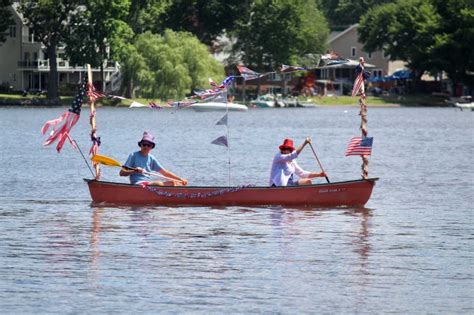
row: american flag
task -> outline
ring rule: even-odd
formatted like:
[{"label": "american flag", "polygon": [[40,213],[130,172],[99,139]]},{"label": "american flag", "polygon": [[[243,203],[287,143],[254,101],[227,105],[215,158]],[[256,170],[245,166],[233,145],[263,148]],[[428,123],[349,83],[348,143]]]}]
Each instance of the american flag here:
[{"label": "american flag", "polygon": [[280,72],[291,72],[301,70],[308,70],[304,67],[302,67],[286,65],[283,64],[280,68]]},{"label": "american flag", "polygon": [[264,74],[258,73],[244,66],[240,65],[238,65],[237,68],[241,75],[244,79],[245,81],[250,80],[256,79],[262,77],[266,75],[267,74]]},{"label": "american flag", "polygon": [[64,113],[58,118],[46,122],[41,131],[43,135],[47,132],[50,127],[53,127],[50,135],[42,145],[47,146],[58,140],[56,148],[59,154],[61,150],[65,141],[69,140],[71,144],[76,147],[69,136],[69,133],[80,117],[81,110],[84,96],[86,95],[87,83],[87,75],[81,85],[78,93],[73,101],[70,109]]},{"label": "american flag", "polygon": [[226,94],[226,90],[220,89],[207,89],[209,90],[201,91],[194,91],[195,94],[197,94],[190,97],[193,99],[198,99],[202,101],[210,101],[219,96],[219,95]]},{"label": "american flag", "polygon": [[87,94],[91,103],[95,103],[97,99],[105,97],[105,95],[100,92],[97,91],[93,85],[94,84],[88,84],[88,87]]},{"label": "american flag", "polygon": [[345,154],[346,156],[353,155],[371,155],[373,141],[373,137],[353,137],[350,142],[348,146]]},{"label": "american flag", "polygon": [[363,74],[362,72],[358,74],[355,80],[352,92],[352,97],[355,97],[359,92],[360,90],[363,95],[365,93],[364,86],[364,79]]},{"label": "american flag", "polygon": [[168,104],[171,106],[180,109],[178,108],[182,108],[190,106],[198,102],[196,101],[176,101],[174,102],[169,102]]},{"label": "american flag", "polygon": [[359,92],[360,90],[361,94],[361,95],[365,95],[364,80],[370,77],[370,73],[369,71],[365,71],[364,68],[363,64],[359,64],[355,69],[356,74],[357,76],[355,80],[352,92],[352,97],[356,96]]},{"label": "american flag", "polygon": [[148,106],[153,109],[162,109],[165,108],[161,105],[154,102],[149,102]]},{"label": "american flag", "polygon": [[228,76],[222,81],[220,85],[219,85],[210,78],[209,79],[209,84],[213,87],[217,89],[224,89],[228,87],[232,82],[235,78],[235,76]]}]

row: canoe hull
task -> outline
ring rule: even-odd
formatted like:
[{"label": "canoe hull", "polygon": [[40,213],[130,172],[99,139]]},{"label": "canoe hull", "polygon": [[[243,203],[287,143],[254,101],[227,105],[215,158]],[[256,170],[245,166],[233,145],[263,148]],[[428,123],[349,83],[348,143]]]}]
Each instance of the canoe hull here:
[{"label": "canoe hull", "polygon": [[293,187],[188,187],[184,186],[178,187],[150,187],[144,188],[140,186],[121,183],[116,183],[84,179],[87,183],[94,203],[129,205],[156,205],[179,206],[256,206],[271,205],[294,206],[318,206],[322,207],[337,206],[362,206],[366,204],[370,197],[377,178],[349,181],[335,183]]}]

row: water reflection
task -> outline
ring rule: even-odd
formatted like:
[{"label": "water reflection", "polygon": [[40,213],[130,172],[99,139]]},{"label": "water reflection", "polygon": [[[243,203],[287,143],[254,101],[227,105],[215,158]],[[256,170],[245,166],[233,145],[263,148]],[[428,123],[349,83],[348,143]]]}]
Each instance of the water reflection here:
[{"label": "water reflection", "polygon": [[103,213],[103,208],[94,208],[92,215],[92,222],[91,237],[90,242],[92,254],[91,252],[91,262],[93,266],[97,266],[97,260],[100,254],[99,247],[99,240],[100,232],[102,227],[101,222],[101,217]]}]

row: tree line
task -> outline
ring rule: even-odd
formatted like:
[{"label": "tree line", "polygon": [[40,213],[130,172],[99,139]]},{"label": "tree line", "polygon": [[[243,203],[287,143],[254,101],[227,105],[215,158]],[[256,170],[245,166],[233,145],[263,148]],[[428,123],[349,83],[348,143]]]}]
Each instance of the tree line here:
[{"label": "tree line", "polygon": [[[258,71],[275,69],[282,64],[296,64],[304,60],[304,56],[326,52],[330,30],[339,30],[354,23],[359,23],[358,32],[367,52],[384,49],[391,59],[403,59],[419,78],[425,71],[433,73],[445,71],[453,81],[472,85],[473,51],[470,46],[474,38],[474,10],[472,0],[357,0],[173,0],[43,0],[21,2],[20,11],[29,25],[44,45],[50,61],[50,69],[48,98],[58,98],[57,83],[56,54],[58,45],[65,44],[67,57],[72,64],[82,65],[88,63],[95,67],[103,68],[105,59],[120,62],[123,80],[122,93],[127,97],[139,96],[166,99],[183,97],[194,89],[207,86],[207,78],[211,75],[216,81],[224,77],[224,66],[215,60],[208,52],[223,49],[219,44],[223,37],[232,43],[228,60],[229,65],[241,62]],[[12,1],[0,0],[0,42],[5,39],[2,30],[12,23],[7,7]]]}]

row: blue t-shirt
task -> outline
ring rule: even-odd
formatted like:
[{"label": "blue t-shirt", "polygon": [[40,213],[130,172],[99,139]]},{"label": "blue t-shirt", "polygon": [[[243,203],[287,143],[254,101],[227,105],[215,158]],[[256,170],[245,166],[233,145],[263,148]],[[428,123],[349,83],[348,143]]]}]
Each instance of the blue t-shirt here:
[{"label": "blue t-shirt", "polygon": [[[142,168],[146,171],[150,172],[153,171],[158,172],[164,168],[162,166],[154,156],[150,154],[145,157],[140,151],[136,151],[138,152],[131,153],[126,161],[125,166],[134,168],[138,167]],[[141,181],[149,181],[150,177],[145,174],[131,174],[130,179],[131,185]]]}]

